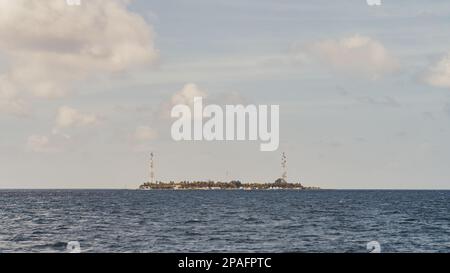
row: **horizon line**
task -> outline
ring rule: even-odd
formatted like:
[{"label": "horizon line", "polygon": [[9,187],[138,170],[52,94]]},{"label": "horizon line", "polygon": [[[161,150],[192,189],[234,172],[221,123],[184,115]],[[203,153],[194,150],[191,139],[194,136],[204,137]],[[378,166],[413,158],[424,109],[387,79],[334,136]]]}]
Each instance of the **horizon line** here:
[{"label": "horizon line", "polygon": [[[450,188],[322,188],[318,189],[313,189],[303,190],[293,189],[292,191],[342,191],[346,190],[351,191],[373,191],[377,190],[382,191],[390,191],[388,190],[397,191],[450,191]],[[101,190],[128,190],[132,191],[136,190],[140,191],[139,187],[133,188],[1,188],[0,186],[0,191],[15,190],[28,190],[32,191],[37,190],[84,190],[88,191]],[[285,191],[291,189],[282,189],[279,191]],[[196,191],[193,188],[192,191]],[[159,191],[165,191],[164,189]],[[226,191],[231,191],[229,190],[223,190]],[[157,189],[153,191],[158,191]],[[213,191],[218,191],[217,189]],[[206,190],[201,190],[204,191]]]}]

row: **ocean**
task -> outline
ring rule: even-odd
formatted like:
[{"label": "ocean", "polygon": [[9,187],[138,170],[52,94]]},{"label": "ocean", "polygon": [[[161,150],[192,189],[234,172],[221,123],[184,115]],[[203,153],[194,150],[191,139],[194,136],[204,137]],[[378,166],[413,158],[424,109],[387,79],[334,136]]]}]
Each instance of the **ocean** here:
[{"label": "ocean", "polygon": [[66,252],[67,242],[78,241],[82,252],[282,252],[367,252],[367,242],[378,241],[382,252],[450,252],[450,191],[361,191],[333,190],[311,191],[149,191],[108,190],[0,190],[0,252]]}]

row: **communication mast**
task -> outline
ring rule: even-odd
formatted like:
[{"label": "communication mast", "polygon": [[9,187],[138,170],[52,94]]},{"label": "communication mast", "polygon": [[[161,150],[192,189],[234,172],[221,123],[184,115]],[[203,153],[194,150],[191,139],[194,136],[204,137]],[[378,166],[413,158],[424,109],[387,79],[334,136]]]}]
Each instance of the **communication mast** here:
[{"label": "communication mast", "polygon": [[154,164],[154,154],[152,151],[150,159],[150,183],[154,183],[155,181]]},{"label": "communication mast", "polygon": [[282,179],[287,182],[287,158],[285,153],[283,151],[282,156],[281,162],[282,172]]}]

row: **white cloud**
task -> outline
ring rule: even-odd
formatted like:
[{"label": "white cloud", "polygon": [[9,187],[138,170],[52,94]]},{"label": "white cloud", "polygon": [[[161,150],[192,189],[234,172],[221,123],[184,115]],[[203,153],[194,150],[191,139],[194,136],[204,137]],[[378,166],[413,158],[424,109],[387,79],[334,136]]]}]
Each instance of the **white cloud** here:
[{"label": "white cloud", "polygon": [[70,140],[70,136],[64,134],[60,132],[56,129],[54,129],[51,134],[43,135],[35,134],[28,137],[27,142],[27,147],[28,151],[39,153],[52,153],[63,152]]},{"label": "white cloud", "polygon": [[156,139],[158,135],[156,131],[156,130],[146,126],[138,126],[140,127],[136,128],[134,135],[134,139],[138,141],[147,141]]},{"label": "white cloud", "polygon": [[398,63],[396,59],[392,57],[382,43],[367,36],[355,35],[336,40],[326,40],[317,42],[309,45],[303,48],[293,50],[293,58],[304,61],[310,59],[317,59],[323,63],[339,71],[343,71],[361,74],[365,74],[373,78],[377,78],[385,74],[390,73],[398,69]]},{"label": "white cloud", "polygon": [[97,115],[92,114],[82,113],[75,109],[67,106],[63,106],[58,109],[58,112],[56,118],[56,127],[53,128],[50,134],[42,135],[35,134],[28,137],[27,144],[27,150],[38,153],[52,153],[64,151],[69,141],[71,141],[72,137],[60,130],[76,127],[95,125],[98,121]]},{"label": "white cloud", "polygon": [[6,92],[14,94],[15,98],[0,98],[0,108],[8,110],[18,96],[24,96],[24,93],[39,97],[53,98],[64,96],[79,81],[85,80],[95,76],[127,70],[152,63],[157,59],[158,53],[154,45],[154,34],[152,28],[139,16],[129,11],[127,7],[130,1],[126,0],[96,0],[82,1],[82,6],[68,6],[65,0],[0,0],[0,52],[8,59],[8,66],[4,75],[0,75],[0,89],[8,85],[9,91],[0,90],[0,94]]},{"label": "white cloud", "polygon": [[180,91],[174,94],[171,98],[171,105],[184,104],[188,105],[192,105],[194,97],[206,97],[206,92],[203,91],[199,89],[197,85],[192,83],[189,83],[184,86]]},{"label": "white cloud", "polygon": [[97,124],[98,120],[97,116],[93,114],[89,114],[81,113],[77,110],[73,108],[67,106],[63,106],[59,108],[57,115],[56,122],[57,126],[62,127],[66,127],[66,128],[70,127],[79,126],[87,126]]},{"label": "white cloud", "polygon": [[[230,91],[212,94],[211,95],[205,90],[201,88],[195,83],[188,83],[183,86],[182,89],[173,94],[171,97],[166,99],[161,105],[159,112],[159,118],[170,118],[171,111],[174,106],[181,104],[186,105],[192,108],[195,97],[201,97],[205,100],[204,103],[214,104],[221,105],[227,105],[247,104],[247,99],[242,96],[239,92],[235,91]],[[196,117],[201,117],[202,115],[200,112],[195,114],[200,115]]]},{"label": "white cloud", "polygon": [[32,135],[28,138],[27,143],[27,147],[30,151],[38,153],[47,153],[56,152],[59,150],[51,144],[50,139],[48,136],[38,135]]},{"label": "white cloud", "polygon": [[27,145],[30,150],[36,152],[41,152],[47,150],[49,146],[49,138],[46,136],[37,135],[33,135],[28,138]]},{"label": "white cloud", "polygon": [[450,87],[450,52],[448,55],[444,57],[430,68],[426,76],[425,77],[425,82],[433,86],[440,87]]},{"label": "white cloud", "polygon": [[182,104],[187,105],[191,107],[193,106],[193,99],[196,97],[200,97],[207,98],[207,93],[199,88],[195,83],[189,83],[184,85],[182,89],[172,95],[167,101],[163,102],[160,108],[160,117],[165,118],[170,118],[170,114],[172,109],[175,105]]}]

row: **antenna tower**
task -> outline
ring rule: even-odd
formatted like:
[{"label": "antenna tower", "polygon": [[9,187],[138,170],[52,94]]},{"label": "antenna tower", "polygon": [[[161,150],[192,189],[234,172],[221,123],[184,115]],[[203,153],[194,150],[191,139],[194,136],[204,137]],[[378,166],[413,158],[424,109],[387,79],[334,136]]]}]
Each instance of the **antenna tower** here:
[{"label": "antenna tower", "polygon": [[154,154],[152,151],[150,159],[150,183],[154,183],[155,181],[154,164]]},{"label": "antenna tower", "polygon": [[282,179],[285,181],[287,181],[287,158],[285,153],[283,151],[282,156],[281,162],[282,172]]}]

